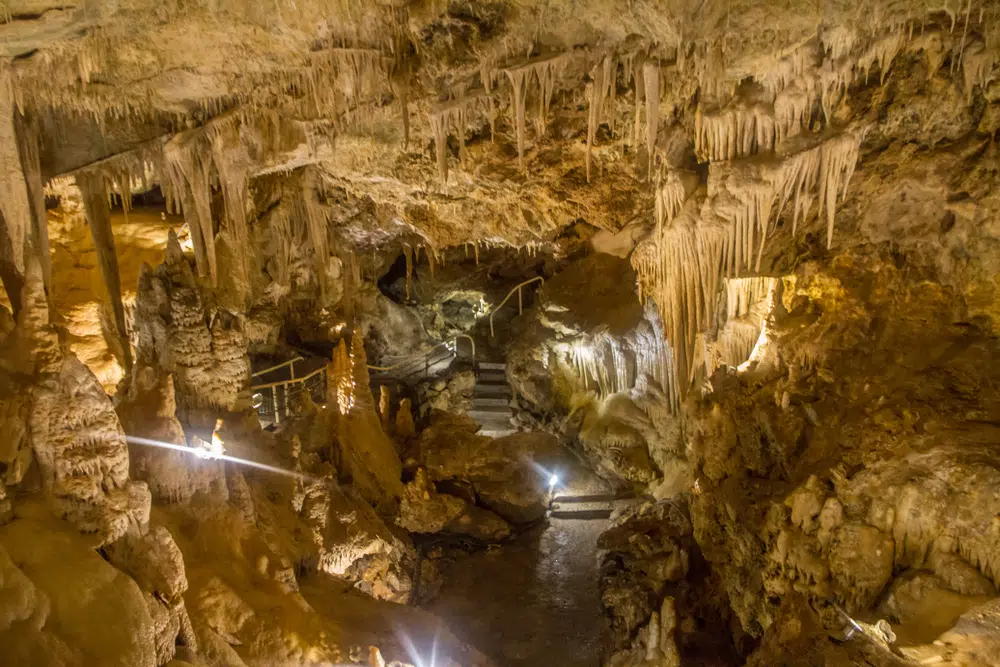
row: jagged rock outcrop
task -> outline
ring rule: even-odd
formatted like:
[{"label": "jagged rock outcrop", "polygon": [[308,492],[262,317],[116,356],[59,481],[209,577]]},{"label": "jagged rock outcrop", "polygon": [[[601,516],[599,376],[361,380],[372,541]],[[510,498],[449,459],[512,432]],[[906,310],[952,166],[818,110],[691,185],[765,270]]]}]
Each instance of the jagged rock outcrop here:
[{"label": "jagged rock outcrop", "polygon": [[157,665],[163,665],[174,659],[176,643],[182,643],[193,651],[197,651],[197,642],[193,633],[183,597],[188,587],[182,554],[169,531],[164,526],[150,526],[143,535],[139,528],[129,532],[124,537],[108,547],[107,552],[111,563],[133,578],[142,591],[153,626],[153,637]]},{"label": "jagged rock outcrop", "polygon": [[137,363],[157,369],[157,374],[172,374],[174,382],[180,416],[188,424],[212,419],[199,419],[199,412],[228,411],[235,407],[238,393],[249,385],[249,359],[241,315],[222,310],[207,302],[175,235],[170,232],[163,264],[155,269],[144,267],[140,277],[136,306]]},{"label": "jagged rock outcrop", "polygon": [[472,396],[476,381],[475,373],[471,370],[462,370],[446,378],[440,378],[421,384],[417,389],[418,414],[422,418],[426,418],[434,411],[439,411],[457,413],[467,413],[472,405]]},{"label": "jagged rock outcrop", "polygon": [[12,486],[22,480],[32,459],[37,462],[42,487],[53,499],[61,514],[83,532],[93,534],[97,545],[109,544],[122,536],[131,525],[142,525],[148,521],[150,498],[146,485],[128,478],[129,457],[122,428],[109,399],[91,371],[61,346],[59,330],[51,323],[38,264],[29,265],[18,324],[4,342],[5,367],[14,372],[5,375],[3,382],[13,393],[2,401],[9,435],[5,457],[8,462],[4,483]]},{"label": "jagged rock outcrop", "polygon": [[457,480],[471,484],[480,504],[513,523],[529,522],[542,517],[547,507],[550,495],[549,476],[557,473],[564,484],[571,487],[578,483],[584,486],[594,482],[568,451],[550,434],[538,432],[519,433],[496,439],[476,435],[478,425],[467,416],[436,413],[429,427],[421,433],[419,458],[431,481]]},{"label": "jagged rock outcrop", "polygon": [[0,629],[0,643],[4,648],[4,659],[18,665],[89,664],[147,667],[160,666],[154,646],[154,626],[143,593],[133,580],[101,558],[82,537],[65,524],[36,516],[23,516],[0,527],[0,563],[4,563],[4,600],[18,601],[16,605],[5,604]]},{"label": "jagged rock outcrop", "polygon": [[[168,503],[188,500],[198,492],[224,498],[227,492],[221,464],[205,460],[192,465],[191,454],[139,444],[130,444],[129,448],[130,464],[130,476],[143,481],[149,486],[154,502]],[[124,396],[119,396],[117,410],[123,427],[129,435],[186,447],[187,442],[182,425],[176,415],[176,402],[172,375],[158,376],[152,367],[136,366]]]},{"label": "jagged rock outcrop", "polygon": [[499,541],[509,536],[511,531],[506,521],[489,511],[479,508],[462,498],[445,493],[439,493],[428,479],[425,471],[421,468],[416,471],[413,480],[405,486],[397,522],[399,526],[413,533],[446,533],[466,535],[485,541]]}]

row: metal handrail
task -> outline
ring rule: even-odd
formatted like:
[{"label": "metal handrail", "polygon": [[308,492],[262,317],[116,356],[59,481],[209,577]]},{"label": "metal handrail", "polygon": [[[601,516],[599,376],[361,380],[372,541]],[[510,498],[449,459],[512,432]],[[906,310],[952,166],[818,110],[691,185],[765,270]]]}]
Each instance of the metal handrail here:
[{"label": "metal handrail", "polygon": [[381,366],[367,365],[368,370],[374,370],[383,372],[393,370],[405,365],[411,361],[424,358],[436,349],[442,346],[446,346],[454,341],[444,341],[420,352],[405,356],[402,361],[390,366]]},{"label": "metal handrail", "polygon": [[304,382],[321,373],[326,371],[326,366],[323,366],[306,375],[299,378],[292,378],[259,385],[255,385],[251,386],[251,390],[267,389],[289,384],[299,384]]},{"label": "metal handrail", "polygon": [[293,364],[298,361],[304,361],[304,357],[299,356],[268,368],[252,373],[251,377],[257,377],[280,369]]},{"label": "metal handrail", "polygon": [[455,349],[457,353],[457,341],[460,337],[468,340],[470,344],[471,348],[471,357],[474,365],[475,364],[476,352],[476,347],[474,339],[471,336],[463,334],[459,334],[454,337],[455,345]]},{"label": "metal handrail", "polygon": [[498,306],[492,309],[490,315],[490,326],[491,338],[494,338],[494,316],[496,312],[500,310],[516,291],[518,292],[519,302],[519,314],[523,313],[523,302],[521,292],[522,287],[539,280],[544,284],[544,277],[540,276],[536,276],[519,284],[512,288]]}]

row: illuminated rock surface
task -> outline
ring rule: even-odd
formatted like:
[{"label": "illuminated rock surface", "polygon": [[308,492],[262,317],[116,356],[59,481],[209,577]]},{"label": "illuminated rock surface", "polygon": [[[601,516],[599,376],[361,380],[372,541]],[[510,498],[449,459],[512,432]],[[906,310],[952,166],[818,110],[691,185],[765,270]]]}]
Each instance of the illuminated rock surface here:
[{"label": "illuminated rock surface", "polygon": [[991,0],[700,1],[186,0],[8,0],[0,5],[0,664],[47,666],[564,665],[1000,665],[1000,448],[1000,194],[1000,7]]}]

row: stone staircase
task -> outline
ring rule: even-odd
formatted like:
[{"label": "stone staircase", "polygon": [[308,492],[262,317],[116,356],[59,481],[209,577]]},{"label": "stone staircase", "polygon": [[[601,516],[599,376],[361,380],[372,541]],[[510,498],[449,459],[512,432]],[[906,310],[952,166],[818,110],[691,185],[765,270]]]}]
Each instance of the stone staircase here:
[{"label": "stone staircase", "polygon": [[552,501],[549,513],[550,519],[595,520],[606,520],[610,518],[615,510],[622,509],[641,500],[632,494],[602,494],[598,495],[557,496]]},{"label": "stone staircase", "polygon": [[472,407],[468,414],[481,426],[480,434],[491,437],[501,437],[514,431],[511,422],[514,413],[511,408],[512,392],[506,378],[506,363],[482,361],[478,363],[479,372],[473,394]]}]

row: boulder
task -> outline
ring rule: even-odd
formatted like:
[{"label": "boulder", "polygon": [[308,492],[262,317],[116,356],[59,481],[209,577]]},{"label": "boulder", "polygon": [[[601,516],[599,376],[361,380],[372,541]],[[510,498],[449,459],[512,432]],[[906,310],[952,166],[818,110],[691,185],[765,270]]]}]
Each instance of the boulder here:
[{"label": "boulder", "polygon": [[510,536],[510,528],[506,521],[495,514],[471,504],[464,499],[443,493],[439,493],[427,478],[426,471],[418,468],[414,480],[405,486],[397,522],[400,527],[415,533],[437,533],[441,532],[465,535],[485,541],[497,541]]}]

